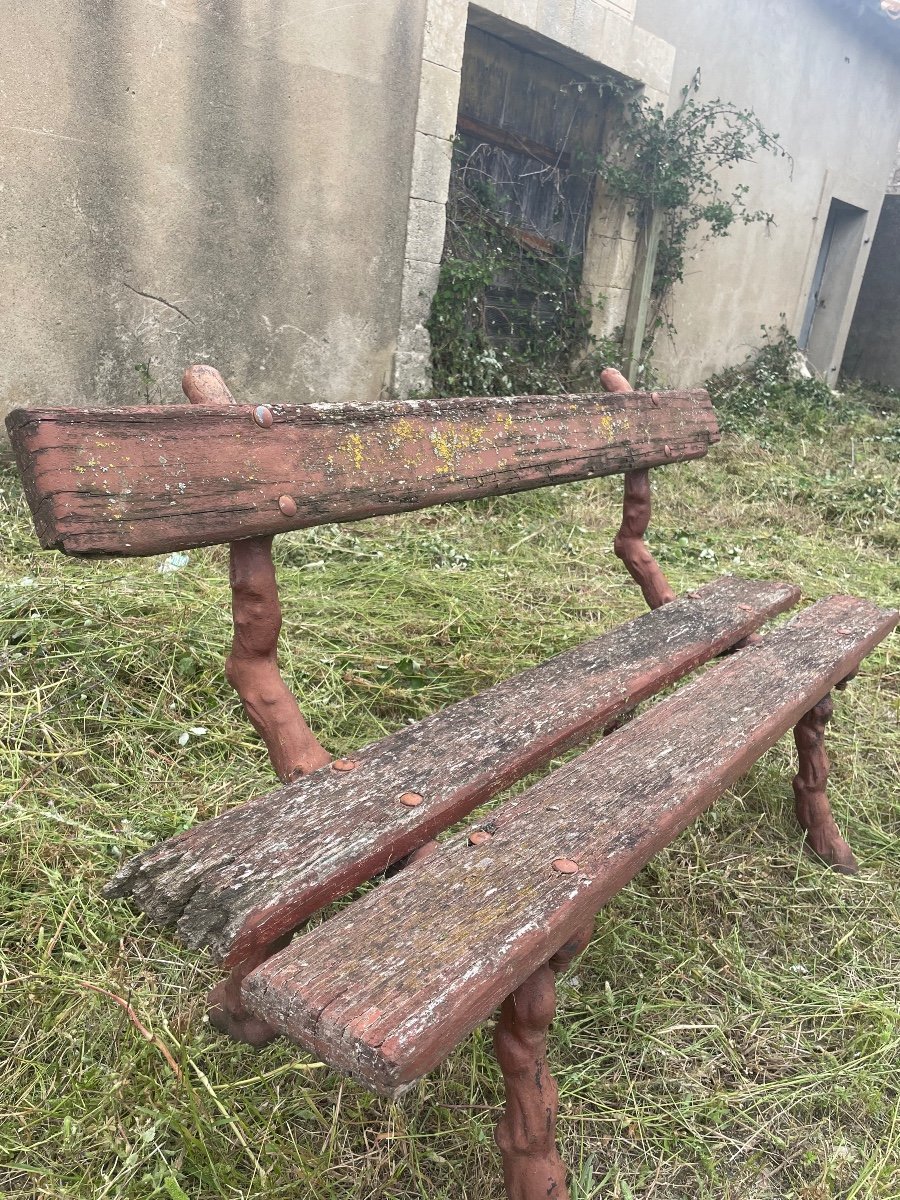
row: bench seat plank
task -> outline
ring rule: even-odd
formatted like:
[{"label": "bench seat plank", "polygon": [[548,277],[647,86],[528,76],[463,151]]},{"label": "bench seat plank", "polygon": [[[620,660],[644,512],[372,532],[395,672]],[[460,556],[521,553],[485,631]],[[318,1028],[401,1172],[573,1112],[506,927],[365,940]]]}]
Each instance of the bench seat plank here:
[{"label": "bench seat plank", "polygon": [[[767,618],[796,604],[799,590],[787,584],[723,577],[693,593],[625,624],[469,699],[465,699],[354,754],[355,770],[341,771],[328,767],[235,808],[146,851],[124,865],[105,890],[107,895],[127,896],[155,922],[174,926],[189,947],[208,948],[225,965],[235,964],[470,812],[474,807],[611,722],[615,718],[758,628]],[[407,792],[423,797],[415,808],[398,801]]]},{"label": "bench seat plank", "polygon": [[97,410],[68,408],[15,410],[6,420],[41,545],[77,555],[147,555],[510,492],[701,457],[720,436],[707,392],[692,391],[450,399],[354,404],[312,404],[293,406],[166,406]]},{"label": "bench seat plank", "polygon": [[[492,814],[492,839],[472,846],[463,833],[268,960],[246,978],[242,997],[250,1010],[333,1065],[351,1073],[376,1090],[390,1094],[434,1067],[470,1031],[634,876],[656,851],[664,847],[857,664],[893,627],[899,615],[849,597],[834,597],[810,607],[761,643],[732,656]],[[560,857],[578,864],[577,873],[561,874],[551,864]]]}]

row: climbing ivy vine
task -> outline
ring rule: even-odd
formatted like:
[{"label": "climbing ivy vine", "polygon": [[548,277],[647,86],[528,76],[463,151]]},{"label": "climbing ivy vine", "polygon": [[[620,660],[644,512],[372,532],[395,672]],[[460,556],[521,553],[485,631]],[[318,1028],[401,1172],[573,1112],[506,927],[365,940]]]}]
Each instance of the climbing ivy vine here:
[{"label": "climbing ivy vine", "polygon": [[686,257],[697,242],[728,235],[735,224],[774,223],[773,213],[748,206],[749,187],[746,183],[725,184],[722,176],[744,162],[752,162],[760,151],[790,159],[777,134],[767,131],[753,110],[718,99],[702,102],[695,97],[700,88],[700,70],[682,91],[679,105],[668,115],[661,104],[652,104],[641,94],[629,91],[610,81],[598,81],[599,92],[612,91],[624,108],[617,138],[607,153],[597,160],[595,171],[610,195],[625,199],[639,224],[647,222],[654,209],[662,214],[663,224],[653,283],[658,327],[674,284],[683,281]]}]

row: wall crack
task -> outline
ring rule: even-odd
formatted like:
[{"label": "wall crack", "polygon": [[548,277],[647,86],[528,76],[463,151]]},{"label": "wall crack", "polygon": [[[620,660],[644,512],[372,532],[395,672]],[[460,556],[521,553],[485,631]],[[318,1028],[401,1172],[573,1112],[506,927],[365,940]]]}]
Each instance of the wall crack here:
[{"label": "wall crack", "polygon": [[181,316],[191,324],[195,323],[191,317],[179,307],[161,297],[136,288],[122,279],[121,284],[133,293],[137,295],[163,305]]}]

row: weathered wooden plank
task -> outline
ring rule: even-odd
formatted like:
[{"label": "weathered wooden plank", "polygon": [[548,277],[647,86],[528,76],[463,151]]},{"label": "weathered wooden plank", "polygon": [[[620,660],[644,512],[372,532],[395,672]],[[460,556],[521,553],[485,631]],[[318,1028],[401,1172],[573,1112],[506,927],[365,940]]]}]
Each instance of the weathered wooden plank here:
[{"label": "weathered wooden plank", "polygon": [[861,659],[895,624],[899,615],[848,597],[835,597],[812,606],[761,643],[730,658],[491,814],[490,837],[473,845],[463,833],[268,960],[247,977],[242,995],[250,1010],[333,1065],[351,1073],[376,1090],[390,1094],[434,1067],[455,1045],[630,880],[655,852],[670,842]]},{"label": "weathered wooden plank", "polygon": [[[107,895],[128,895],[154,922],[176,925],[180,937],[193,948],[207,947],[226,964],[235,964],[472,810],[478,804],[603,727],[620,714],[758,628],[766,618],[795,604],[799,594],[794,586],[726,577],[470,698],[457,703],[354,754],[352,770],[340,762],[225,813],[137,856],[122,868],[107,888]],[[404,796],[422,797],[421,803],[401,803]]]},{"label": "weathered wooden plank", "polygon": [[41,545],[77,555],[145,555],[537,487],[699,457],[719,438],[714,412],[705,391],[450,399],[393,403],[254,407],[170,406],[105,410],[51,409],[16,410],[6,419]]}]

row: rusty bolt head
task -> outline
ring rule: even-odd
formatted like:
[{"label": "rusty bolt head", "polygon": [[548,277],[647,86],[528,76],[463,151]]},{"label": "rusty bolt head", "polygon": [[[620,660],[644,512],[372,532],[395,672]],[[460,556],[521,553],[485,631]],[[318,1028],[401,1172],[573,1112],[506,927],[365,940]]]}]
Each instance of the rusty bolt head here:
[{"label": "rusty bolt head", "polygon": [[355,760],[345,759],[335,759],[331,765],[333,770],[344,772],[355,770],[358,764]]},{"label": "rusty bolt head", "polygon": [[469,834],[468,839],[468,844],[473,846],[483,844],[492,840],[492,834],[488,831],[478,829]]},{"label": "rusty bolt head", "polygon": [[564,858],[558,858],[553,860],[552,865],[553,869],[562,874],[570,874],[577,873],[579,869],[578,864],[572,860]]},{"label": "rusty bolt head", "polygon": [[282,514],[287,517],[292,517],[296,515],[297,511],[297,504],[291,496],[287,495],[281,495],[278,500],[278,506]]},{"label": "rusty bolt head", "polygon": [[401,795],[399,798],[400,803],[407,807],[416,807],[423,802],[423,797],[419,794],[412,792],[408,792]]},{"label": "rusty bolt head", "polygon": [[273,425],[274,419],[271,409],[263,405],[255,407],[253,414],[253,419],[258,426],[268,429]]}]

